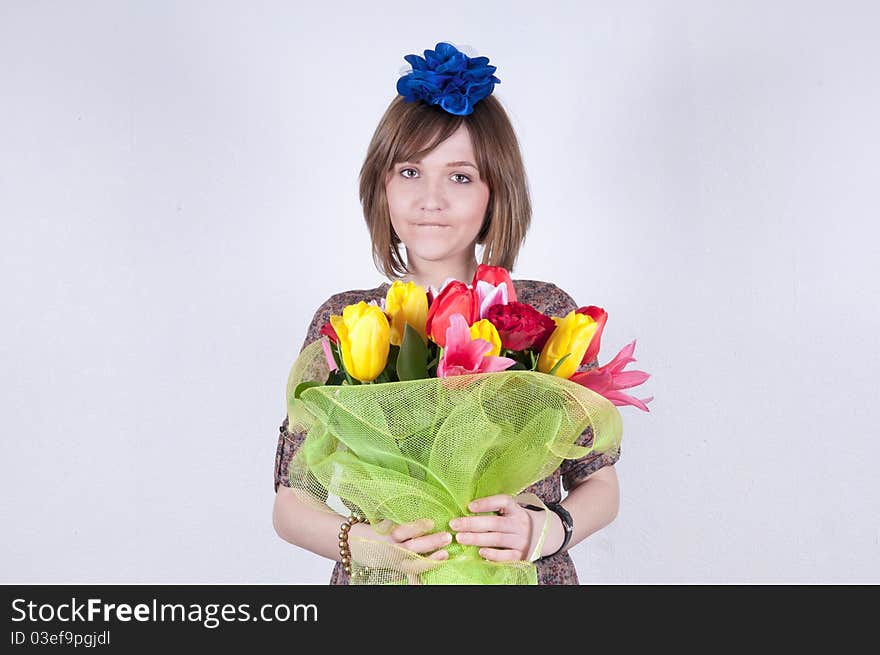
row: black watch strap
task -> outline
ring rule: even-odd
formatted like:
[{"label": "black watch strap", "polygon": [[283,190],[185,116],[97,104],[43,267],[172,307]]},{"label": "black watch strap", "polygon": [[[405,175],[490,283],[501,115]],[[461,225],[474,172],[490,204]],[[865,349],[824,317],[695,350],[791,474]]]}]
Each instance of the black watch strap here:
[{"label": "black watch strap", "polygon": [[[539,558],[543,560],[554,556],[563,551],[570,542],[573,531],[573,521],[569,512],[559,503],[545,503],[546,507],[558,515],[561,521],[565,532],[562,544],[557,551],[549,555]],[[524,506],[528,509],[540,510],[542,508],[532,505]]]},{"label": "black watch strap", "polygon": [[573,521],[570,514],[561,504],[555,503],[545,503],[547,507],[556,513],[560,517],[565,533],[562,545],[560,547],[557,551],[546,557],[551,557],[563,551],[570,542],[573,531]]}]

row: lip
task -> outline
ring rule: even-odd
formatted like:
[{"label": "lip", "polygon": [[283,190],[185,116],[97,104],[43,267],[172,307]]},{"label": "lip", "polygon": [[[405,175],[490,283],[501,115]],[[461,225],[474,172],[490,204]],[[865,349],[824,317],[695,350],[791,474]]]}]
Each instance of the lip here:
[{"label": "lip", "polygon": [[418,223],[415,225],[422,227],[448,227],[448,224],[432,223]]}]

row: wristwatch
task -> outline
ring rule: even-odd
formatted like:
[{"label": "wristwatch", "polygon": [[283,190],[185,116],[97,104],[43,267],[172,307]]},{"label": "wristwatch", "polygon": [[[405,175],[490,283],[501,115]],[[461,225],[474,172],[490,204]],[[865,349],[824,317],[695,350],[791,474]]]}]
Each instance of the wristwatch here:
[{"label": "wristwatch", "polygon": [[[542,560],[556,555],[565,549],[570,541],[573,531],[573,521],[569,512],[559,503],[545,503],[546,507],[558,515],[562,523],[564,530],[564,538],[562,544],[557,551],[549,555],[539,558]],[[528,509],[539,510],[542,508],[532,505],[524,505]]]}]

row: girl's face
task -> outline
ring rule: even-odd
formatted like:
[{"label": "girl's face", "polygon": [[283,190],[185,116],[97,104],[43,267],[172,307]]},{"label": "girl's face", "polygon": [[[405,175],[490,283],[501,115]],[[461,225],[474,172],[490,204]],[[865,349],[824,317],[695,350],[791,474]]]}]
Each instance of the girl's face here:
[{"label": "girl's face", "polygon": [[473,260],[476,240],[486,215],[490,191],[488,185],[482,180],[476,167],[474,153],[467,127],[463,124],[456,132],[437,146],[419,162],[397,162],[388,174],[385,183],[391,222],[396,233],[406,247],[408,261],[417,267],[447,262],[456,267],[460,262]]}]

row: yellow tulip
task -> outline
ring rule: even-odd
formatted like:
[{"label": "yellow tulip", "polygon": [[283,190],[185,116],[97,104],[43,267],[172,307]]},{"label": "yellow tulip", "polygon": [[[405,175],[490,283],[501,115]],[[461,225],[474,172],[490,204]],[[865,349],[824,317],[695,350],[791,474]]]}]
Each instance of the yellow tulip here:
[{"label": "yellow tulip", "polygon": [[423,287],[411,281],[406,283],[395,279],[387,293],[385,310],[390,318],[390,341],[392,345],[400,346],[404,337],[405,325],[408,324],[416,330],[422,337],[423,341],[427,344],[426,323],[428,311],[428,304],[427,295]]},{"label": "yellow tulip", "polygon": [[344,308],[342,316],[332,315],[329,320],[338,337],[344,366],[349,375],[364,383],[371,382],[380,375],[386,366],[390,347],[390,326],[387,318],[380,307],[362,301]]},{"label": "yellow tulip", "polygon": [[473,324],[470,328],[470,334],[472,339],[483,339],[492,344],[492,349],[483,356],[500,356],[502,342],[496,327],[488,319],[481,319]]},{"label": "yellow tulip", "polygon": [[572,311],[564,318],[553,317],[556,327],[541,352],[537,364],[537,368],[540,372],[547,373],[567,354],[572,353],[553,374],[566,379],[575,373],[581,362],[592,339],[598,328],[598,323],[590,316]]}]

